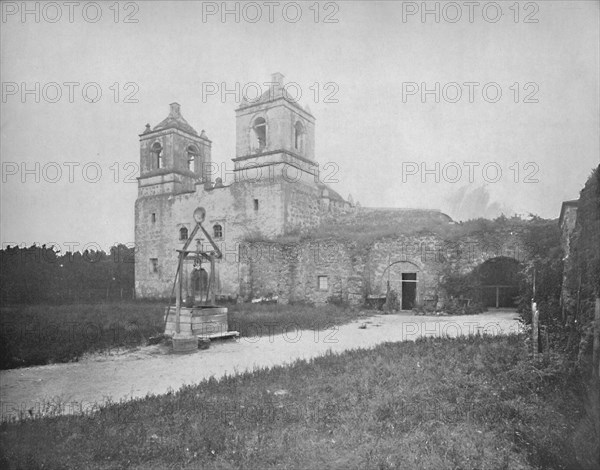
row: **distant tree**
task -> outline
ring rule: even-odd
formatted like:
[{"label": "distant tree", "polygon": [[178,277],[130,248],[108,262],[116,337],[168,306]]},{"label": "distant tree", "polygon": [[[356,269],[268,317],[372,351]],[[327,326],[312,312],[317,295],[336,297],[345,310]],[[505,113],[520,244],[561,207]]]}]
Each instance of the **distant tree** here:
[{"label": "distant tree", "polygon": [[133,294],[134,279],[133,249],[119,243],[110,249],[110,255],[103,251],[87,250],[83,252],[66,252],[61,254],[53,247],[31,245],[26,248],[8,246],[0,252],[0,303],[29,303],[101,300],[112,298],[131,298]]}]

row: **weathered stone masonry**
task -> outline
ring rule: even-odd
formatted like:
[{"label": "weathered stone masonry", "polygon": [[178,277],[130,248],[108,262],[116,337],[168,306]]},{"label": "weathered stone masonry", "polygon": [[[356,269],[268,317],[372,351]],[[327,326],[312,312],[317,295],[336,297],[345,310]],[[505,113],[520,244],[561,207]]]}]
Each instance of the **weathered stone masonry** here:
[{"label": "weathered stone masonry", "polygon": [[[304,301],[320,304],[326,302],[337,301],[357,305],[363,304],[367,296],[382,296],[386,294],[388,280],[391,288],[402,297],[403,285],[403,274],[416,274],[416,288],[415,305],[434,304],[444,301],[446,293],[439,288],[446,266],[455,272],[465,274],[488,260],[503,257],[523,261],[531,255],[531,247],[524,246],[518,233],[507,232],[496,234],[496,241],[489,240],[487,234],[472,235],[459,240],[448,241],[436,234],[400,235],[371,241],[367,243],[335,239],[308,240],[293,242],[255,242],[242,245],[240,261],[245,275],[241,278],[241,292],[245,298],[256,298],[277,296],[281,303]],[[327,277],[326,286],[319,285],[319,277]]]},{"label": "weathered stone masonry", "polygon": [[[203,206],[208,214],[204,225],[225,255],[218,263],[215,291],[218,296],[234,297],[240,300],[276,295],[280,302],[345,302],[359,305],[369,296],[383,296],[389,286],[411,305],[437,302],[446,295],[439,288],[444,266],[451,266],[456,272],[465,273],[492,257],[512,257],[520,261],[529,254],[527,247],[520,246],[517,233],[497,234],[493,241],[480,234],[450,243],[432,233],[395,234],[371,237],[368,242],[349,240],[343,237],[320,237],[292,242],[249,242],[253,240],[277,240],[298,233],[308,234],[318,227],[339,225],[339,233],[351,232],[358,221],[366,220],[375,231],[380,224],[394,220],[398,226],[413,227],[424,216],[440,226],[452,225],[452,220],[438,211],[360,208],[319,181],[318,164],[315,158],[315,119],[308,108],[286,99],[282,92],[283,76],[274,73],[271,87],[255,102],[243,102],[236,112],[236,155],[234,159],[234,181],[211,181],[211,142],[204,130],[199,133],[184,119],[177,103],[172,104],[167,118],[153,128],[149,124],[140,136],[140,178],[135,210],[136,257],[135,264],[136,294],[140,297],[170,297],[176,266],[176,250],[181,248],[193,227],[192,213],[196,207]],[[190,288],[192,267],[188,263],[182,277],[185,287]],[[199,237],[198,243],[207,243]]]},{"label": "weathered stone masonry", "polygon": [[[152,129],[149,124],[140,136],[140,169],[139,186],[135,209],[136,261],[135,265],[136,293],[139,297],[169,297],[176,267],[175,250],[181,248],[193,227],[192,214],[196,207],[203,206],[209,214],[205,226],[229,257],[237,253],[241,242],[256,236],[273,237],[293,231],[318,226],[324,215],[351,210],[351,205],[319,181],[318,165],[314,157],[314,118],[308,109],[286,99],[282,91],[283,76],[276,74],[272,78],[273,86],[255,103],[244,102],[236,112],[236,156],[233,160],[235,177],[233,182],[210,181],[211,155],[211,142],[204,131],[197,133],[182,116],[179,104],[173,103],[168,117]],[[216,290],[218,295],[239,296],[245,267],[236,262],[222,261],[219,266]]]}]

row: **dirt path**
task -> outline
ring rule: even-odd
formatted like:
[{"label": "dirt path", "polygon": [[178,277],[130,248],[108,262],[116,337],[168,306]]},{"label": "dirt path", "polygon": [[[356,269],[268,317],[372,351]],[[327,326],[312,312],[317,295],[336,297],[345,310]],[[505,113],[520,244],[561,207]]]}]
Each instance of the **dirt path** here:
[{"label": "dirt path", "polygon": [[93,355],[75,363],[49,365],[4,371],[0,371],[0,400],[2,404],[2,420],[9,419],[31,409],[34,414],[68,413],[92,410],[110,400],[117,401],[141,397],[151,394],[163,394],[187,384],[194,384],[212,376],[217,378],[259,368],[290,363],[298,359],[308,359],[325,354],[329,350],[336,352],[359,348],[369,348],[381,343],[411,340],[424,336],[454,336],[482,332],[491,335],[517,333],[521,327],[516,313],[507,311],[457,317],[430,317],[406,315],[379,315],[323,331],[290,331],[288,335],[277,335],[213,342],[208,350],[203,350],[187,355],[172,355],[165,346],[149,346],[119,354]]}]

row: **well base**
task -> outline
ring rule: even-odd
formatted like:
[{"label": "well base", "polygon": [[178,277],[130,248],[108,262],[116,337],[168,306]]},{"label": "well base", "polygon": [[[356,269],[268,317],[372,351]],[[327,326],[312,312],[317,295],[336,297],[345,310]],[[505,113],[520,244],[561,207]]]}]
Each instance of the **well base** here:
[{"label": "well base", "polygon": [[[181,334],[185,334],[197,336],[211,336],[221,334],[228,332],[228,308],[212,306],[208,307],[203,306],[201,307],[181,307],[180,312],[180,326],[179,330]],[[165,320],[165,336],[172,336],[176,334],[176,308],[172,305],[169,310],[168,316]]]},{"label": "well base", "polygon": [[190,353],[198,350],[198,339],[196,336],[187,334],[174,334],[172,338],[173,352],[176,353]]}]

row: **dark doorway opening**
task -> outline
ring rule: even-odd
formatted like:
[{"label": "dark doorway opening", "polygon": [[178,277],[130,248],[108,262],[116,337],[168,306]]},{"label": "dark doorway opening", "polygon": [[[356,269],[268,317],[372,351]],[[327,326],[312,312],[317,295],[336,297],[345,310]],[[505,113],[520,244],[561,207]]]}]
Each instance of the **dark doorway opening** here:
[{"label": "dark doorway opening", "polygon": [[203,302],[207,296],[208,292],[208,272],[202,268],[198,270],[195,269],[192,274],[192,296],[195,302]]},{"label": "dark doorway opening", "polygon": [[402,310],[410,310],[415,307],[416,299],[417,273],[402,273]]},{"label": "dark doorway opening", "polygon": [[493,286],[482,286],[482,298],[484,306],[490,308],[516,308],[516,298],[519,294],[519,289],[517,286],[503,285],[495,285]]},{"label": "dark doorway opening", "polygon": [[494,308],[515,308],[519,291],[519,264],[516,260],[505,257],[499,257],[487,261],[480,266],[479,273],[481,285],[481,295],[482,301],[485,307]]}]

